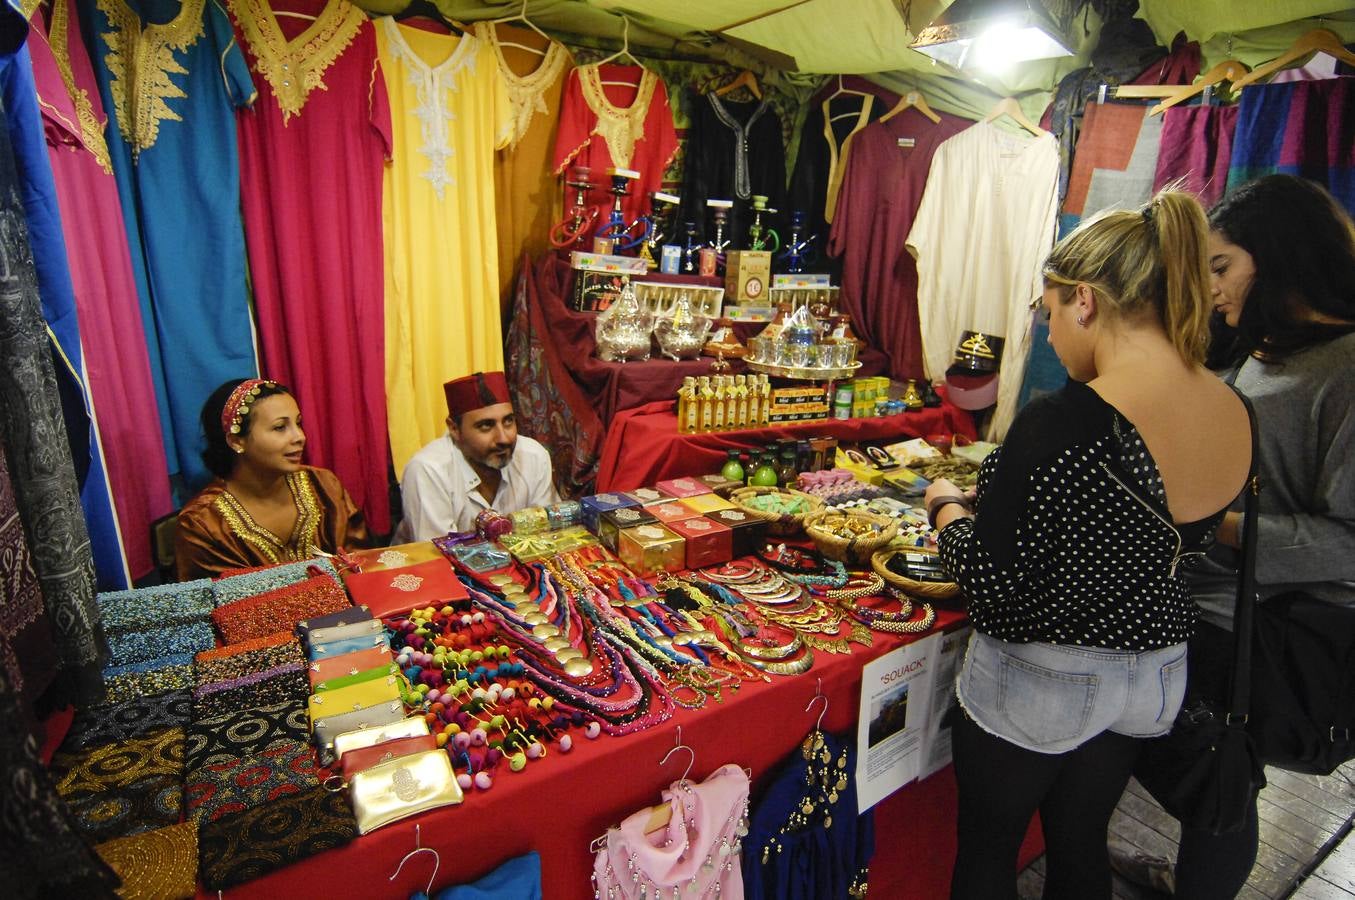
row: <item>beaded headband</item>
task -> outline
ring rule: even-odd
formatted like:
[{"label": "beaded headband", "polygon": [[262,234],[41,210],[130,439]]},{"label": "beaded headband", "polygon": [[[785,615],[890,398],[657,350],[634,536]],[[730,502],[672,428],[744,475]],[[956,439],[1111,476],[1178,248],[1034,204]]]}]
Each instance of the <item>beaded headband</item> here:
[{"label": "beaded headband", "polygon": [[249,414],[251,406],[258,396],[262,387],[278,387],[276,382],[263,379],[246,379],[234,389],[225,403],[221,416],[222,432],[227,435],[240,433],[242,419]]}]

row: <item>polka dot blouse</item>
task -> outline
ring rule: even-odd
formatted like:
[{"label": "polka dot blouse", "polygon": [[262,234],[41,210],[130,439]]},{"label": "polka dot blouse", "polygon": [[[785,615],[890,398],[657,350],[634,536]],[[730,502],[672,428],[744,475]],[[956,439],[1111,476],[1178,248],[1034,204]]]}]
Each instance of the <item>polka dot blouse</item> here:
[{"label": "polka dot blouse", "polygon": [[942,560],[965,592],[969,617],[978,630],[998,639],[1020,643],[1036,641],[1138,651],[1173,645],[1187,640],[1197,612],[1180,569],[1183,562],[1205,551],[1224,510],[1200,522],[1174,526],[1157,466],[1135,428],[1087,385],[1071,381],[1062,391],[1033,400],[1015,420],[1003,446],[992,453],[980,468],[975,518],[954,520],[938,540]]}]

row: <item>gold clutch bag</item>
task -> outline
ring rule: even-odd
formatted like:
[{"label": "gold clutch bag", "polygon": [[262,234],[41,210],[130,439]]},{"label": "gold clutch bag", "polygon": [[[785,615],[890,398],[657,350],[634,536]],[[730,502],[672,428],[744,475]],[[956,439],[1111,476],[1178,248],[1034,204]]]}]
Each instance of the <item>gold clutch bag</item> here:
[{"label": "gold clutch bag", "polygon": [[366,834],[380,827],[429,810],[462,802],[463,795],[446,752],[442,750],[430,750],[395,759],[372,767],[354,775],[348,785],[359,834]]}]

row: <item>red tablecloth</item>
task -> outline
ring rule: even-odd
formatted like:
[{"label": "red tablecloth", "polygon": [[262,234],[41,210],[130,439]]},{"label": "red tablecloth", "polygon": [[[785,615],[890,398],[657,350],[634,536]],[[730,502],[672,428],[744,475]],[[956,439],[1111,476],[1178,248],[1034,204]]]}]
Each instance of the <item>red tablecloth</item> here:
[{"label": "red tablecloth", "polygon": [[935,434],[960,434],[973,438],[977,436],[970,414],[949,404],[894,416],[843,420],[829,419],[760,429],[699,434],[678,434],[674,401],[651,404],[621,413],[610,425],[603,444],[596,484],[597,491],[621,491],[652,485],[661,480],[695,474],[719,472],[729,449],[761,447],[780,439],[832,436],[842,441],[867,441],[919,437]]},{"label": "red tablecloth", "polygon": [[[817,653],[814,667],[807,675],[749,684],[698,711],[680,710],[671,722],[636,734],[590,741],[576,734],[576,749],[566,756],[557,752],[517,774],[502,773],[489,793],[472,792],[463,805],[434,811],[400,822],[226,892],[227,897],[285,898],[289,897],[406,898],[427,883],[432,862],[424,856],[406,867],[394,884],[388,880],[404,855],[414,848],[415,824],[420,824],[422,844],[441,854],[436,887],[473,881],[508,858],[536,849],[541,854],[545,900],[592,899],[590,841],[639,808],[659,802],[660,791],[681,776],[688,757],[680,753],[663,769],[658,763],[675,742],[675,725],[682,725],[682,740],[696,752],[692,778],[703,778],[725,762],[751,767],[755,783],[796,747],[814,725],[819,707],[805,711],[820,679],[829,704],[823,723],[826,730],[855,732],[863,664],[904,643],[904,638],[876,633],[874,645],[846,655]],[[922,782],[909,784],[876,807],[876,852],[871,865],[871,896],[928,900],[946,895],[955,851],[955,785],[949,767]],[[1033,825],[1020,855],[1023,866],[1043,850],[1039,829]],[[938,625],[951,626],[963,621],[960,613],[941,611]]]}]

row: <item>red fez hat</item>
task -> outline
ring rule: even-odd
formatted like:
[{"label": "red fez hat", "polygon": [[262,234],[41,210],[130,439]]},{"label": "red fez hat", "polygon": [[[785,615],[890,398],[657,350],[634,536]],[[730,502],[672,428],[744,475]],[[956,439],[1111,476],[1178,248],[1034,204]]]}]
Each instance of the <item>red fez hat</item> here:
[{"label": "red fez hat", "polygon": [[479,372],[447,382],[444,387],[449,414],[454,417],[458,417],[470,411],[501,403],[511,403],[506,377],[503,372]]}]

